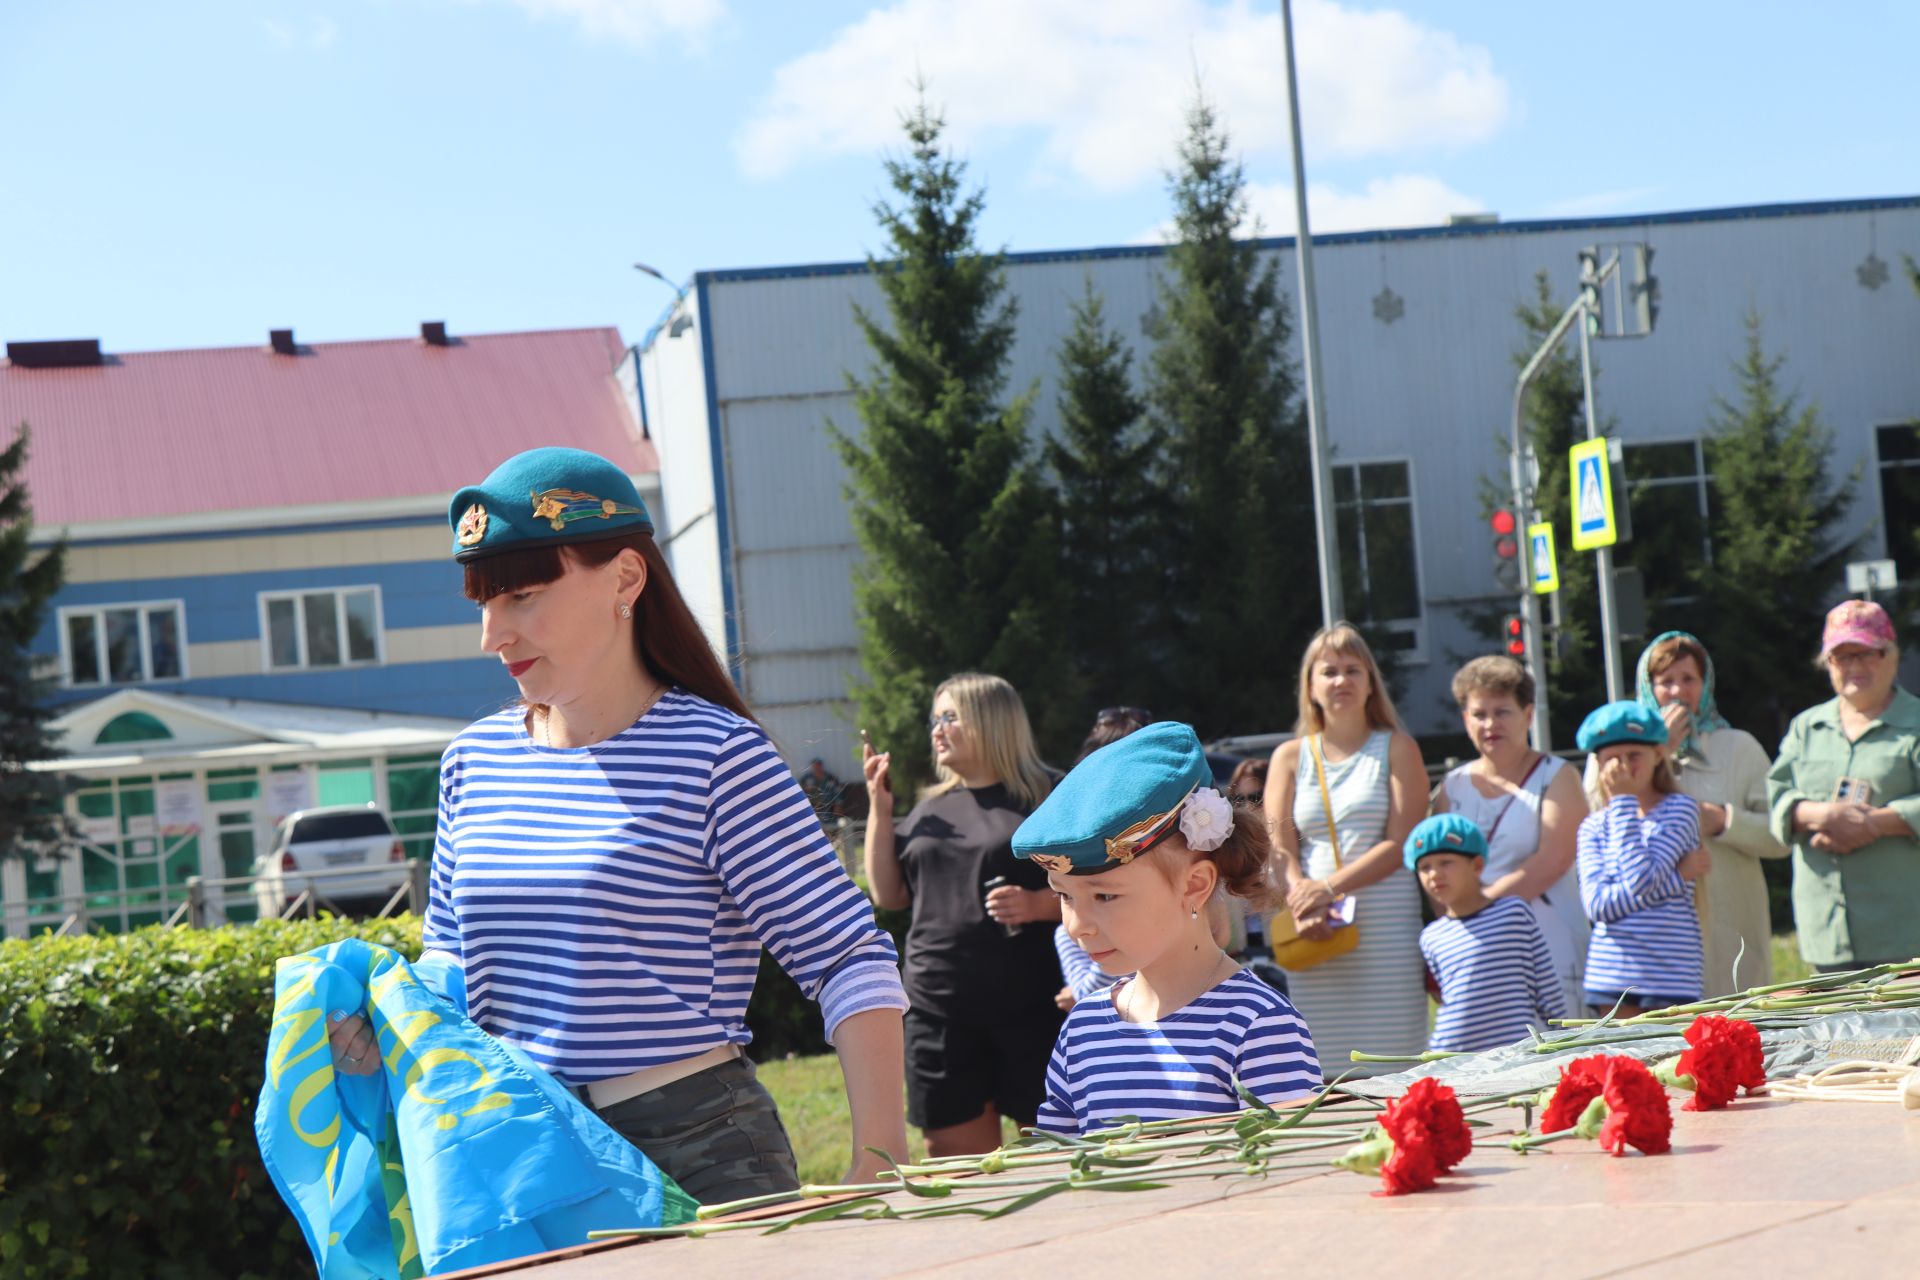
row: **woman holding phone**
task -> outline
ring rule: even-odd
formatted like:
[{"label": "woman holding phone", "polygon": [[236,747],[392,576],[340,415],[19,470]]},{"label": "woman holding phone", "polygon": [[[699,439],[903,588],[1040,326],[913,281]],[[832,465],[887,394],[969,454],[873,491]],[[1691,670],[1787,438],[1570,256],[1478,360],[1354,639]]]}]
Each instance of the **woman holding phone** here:
[{"label": "woman holding phone", "polygon": [[889,753],[863,745],[865,779],[873,810],[866,829],[865,867],[872,896],[879,907],[912,912],[905,945],[907,1117],[924,1130],[929,1154],[937,1156],[989,1152],[1001,1144],[1001,1116],[1031,1125],[1042,1099],[1047,1064],[1063,1015],[1054,1002],[1059,986],[1051,923],[1060,920],[1058,898],[1047,888],[1044,870],[1012,856],[1012,833],[1051,790],[1056,776],[1039,759],[1022,701],[1011,685],[997,676],[968,673],[952,676],[935,690],[928,727],[937,779],[896,827]]}]

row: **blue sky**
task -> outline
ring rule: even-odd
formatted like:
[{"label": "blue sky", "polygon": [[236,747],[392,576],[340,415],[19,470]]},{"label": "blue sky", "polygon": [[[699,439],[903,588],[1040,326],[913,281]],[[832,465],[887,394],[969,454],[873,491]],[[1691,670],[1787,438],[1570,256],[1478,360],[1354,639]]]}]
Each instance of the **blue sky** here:
[{"label": "blue sky", "polygon": [[[852,259],[880,246],[871,210],[917,73],[988,196],[983,241],[1021,251],[1151,240],[1167,216],[1164,177],[1196,70],[1243,150],[1255,207],[1268,231],[1292,229],[1276,6],[1187,0],[870,0],[866,4],[748,0],[5,0],[0,5],[0,339],[99,336],[112,351],[262,343],[269,327],[293,326],[304,341],[400,336],[433,318],[462,333],[616,323],[636,339],[672,295],[628,266],[642,259],[683,280],[696,269]],[[1782,1],[1673,0],[1593,6],[1463,0],[1295,0],[1315,230],[1437,223],[1449,212],[1492,210],[1509,219],[1920,193],[1920,102],[1911,89],[1920,4],[1847,0],[1816,11]]]}]

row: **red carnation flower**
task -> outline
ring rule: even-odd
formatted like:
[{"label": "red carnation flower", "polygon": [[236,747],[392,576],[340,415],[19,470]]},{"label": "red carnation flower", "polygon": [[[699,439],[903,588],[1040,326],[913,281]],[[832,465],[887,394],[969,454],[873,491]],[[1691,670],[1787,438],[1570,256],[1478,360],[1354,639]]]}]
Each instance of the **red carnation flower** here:
[{"label": "red carnation flower", "polygon": [[1672,1120],[1669,1100],[1665,1088],[1640,1061],[1622,1056],[1613,1058],[1606,1075],[1602,1096],[1610,1111],[1598,1137],[1602,1146],[1617,1157],[1629,1144],[1648,1155],[1669,1151]]},{"label": "red carnation flower", "polygon": [[1690,1047],[1678,1059],[1675,1070],[1696,1080],[1694,1096],[1684,1105],[1687,1110],[1705,1111],[1726,1106],[1741,1087],[1750,1091],[1765,1085],[1763,1054],[1758,1030],[1749,1022],[1705,1014],[1694,1021],[1683,1034]]},{"label": "red carnation flower", "polygon": [[1380,1167],[1385,1195],[1396,1195],[1433,1188],[1438,1176],[1462,1162],[1472,1150],[1472,1135],[1453,1089],[1426,1076],[1414,1082],[1404,1095],[1387,1103],[1377,1122],[1393,1143],[1393,1153]]},{"label": "red carnation flower", "polygon": [[1602,1094],[1611,1056],[1602,1054],[1573,1060],[1562,1069],[1560,1082],[1542,1115],[1539,1128],[1542,1133],[1552,1133],[1574,1127],[1591,1101]]}]

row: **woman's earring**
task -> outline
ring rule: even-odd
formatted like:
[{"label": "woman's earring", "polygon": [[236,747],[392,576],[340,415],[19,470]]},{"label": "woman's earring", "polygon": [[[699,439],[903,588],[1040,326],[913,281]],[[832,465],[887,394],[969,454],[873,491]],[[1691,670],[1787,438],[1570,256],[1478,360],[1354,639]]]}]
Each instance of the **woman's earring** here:
[{"label": "woman's earring", "polygon": [[619,607],[619,616],[623,619],[630,619],[632,615],[632,609],[629,604],[622,602]]},{"label": "woman's earring", "polygon": [[1198,911],[1196,909],[1190,912],[1190,919],[1197,920],[1198,916]]}]

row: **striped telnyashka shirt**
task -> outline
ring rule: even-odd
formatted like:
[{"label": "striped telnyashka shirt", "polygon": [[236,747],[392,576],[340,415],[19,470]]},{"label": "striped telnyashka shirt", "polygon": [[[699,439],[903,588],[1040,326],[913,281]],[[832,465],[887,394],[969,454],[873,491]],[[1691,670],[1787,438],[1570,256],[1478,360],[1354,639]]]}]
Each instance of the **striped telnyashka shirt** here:
[{"label": "striped telnyashka shirt", "polygon": [[842,1019],[859,1011],[906,1008],[893,942],[875,923],[870,904],[840,867],[803,792],[757,725],[677,688],[621,734],[583,749],[545,748],[530,740],[520,708],[481,720],[458,735],[443,755],[439,817],[424,946],[451,954],[464,970],[471,1016],[483,1029],[520,1048],[567,1084],[578,1085],[684,1059],[723,1044],[750,1041],[744,1019],[763,944],[823,1012],[829,1040]]},{"label": "striped telnyashka shirt", "polygon": [[1155,1024],[1131,1024],[1120,1018],[1113,999],[1134,980],[1128,979],[1075,1005],[1060,1033],[1047,1072],[1047,1096],[1038,1110],[1038,1129],[1081,1135],[1134,1118],[1153,1120],[1236,1112],[1246,1107],[1233,1088],[1234,1078],[1263,1102],[1274,1103],[1303,1095],[1322,1084],[1321,1070],[1308,1029],[1287,999],[1244,969]]},{"label": "striped telnyashka shirt", "polygon": [[1621,795],[1584,819],[1578,831],[1577,860],[1583,905],[1594,924],[1585,970],[1585,987],[1589,993],[1609,995],[1633,989],[1638,993],[1690,1000],[1699,998],[1702,988],[1702,942],[1693,900],[1694,886],[1678,874],[1677,863],[1700,843],[1698,803],[1690,796],[1672,793],[1642,817],[1637,799]]},{"label": "striped telnyashka shirt", "polygon": [[1472,1052],[1511,1044],[1526,1037],[1529,1025],[1545,1030],[1548,1019],[1568,1016],[1566,993],[1554,971],[1548,946],[1530,905],[1523,899],[1503,896],[1466,917],[1441,917],[1426,926],[1419,939],[1422,953],[1441,990],[1441,1004],[1429,1041],[1429,1049]]}]

